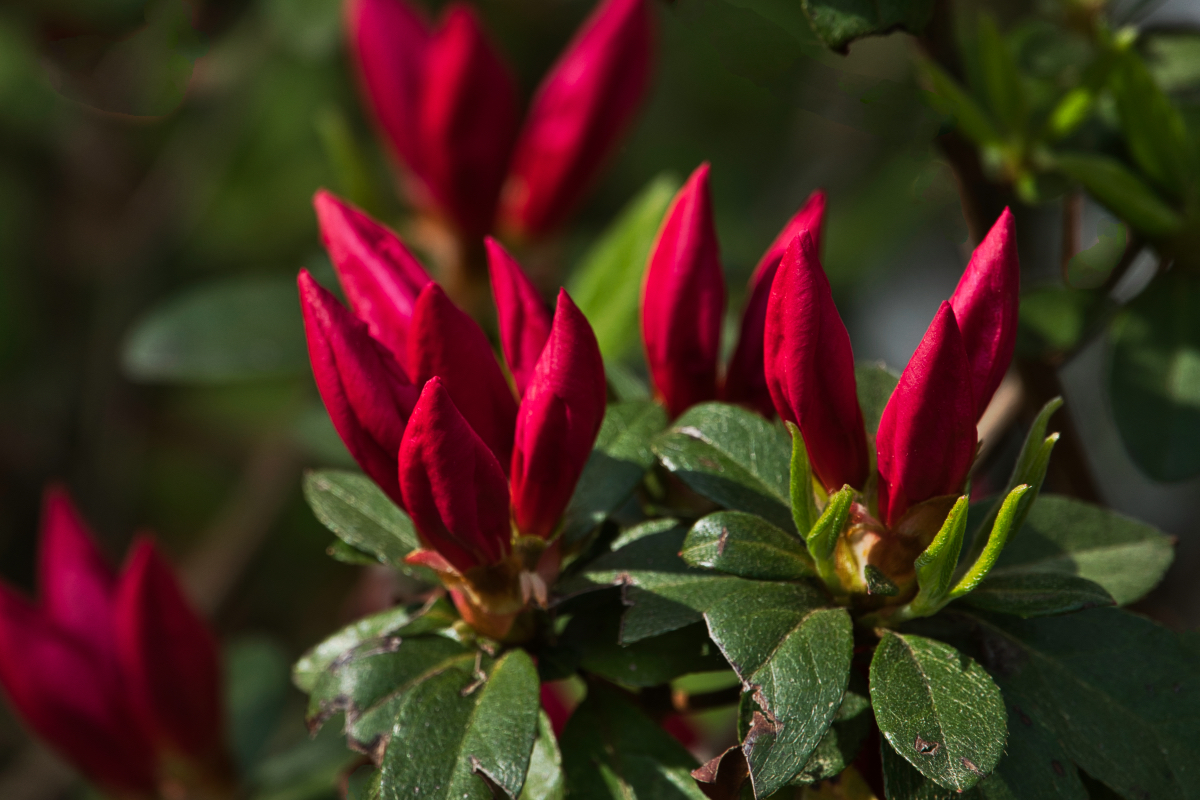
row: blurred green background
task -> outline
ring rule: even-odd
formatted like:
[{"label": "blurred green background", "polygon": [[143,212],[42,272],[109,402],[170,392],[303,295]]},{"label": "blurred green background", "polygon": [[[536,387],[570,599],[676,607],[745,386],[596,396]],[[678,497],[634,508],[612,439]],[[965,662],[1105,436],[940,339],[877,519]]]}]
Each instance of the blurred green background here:
[{"label": "blurred green background", "polygon": [[[339,0],[11,0],[0,11],[0,574],[31,592],[38,507],[47,480],[65,481],[115,562],[136,530],[152,529],[182,569],[189,587],[231,646],[238,708],[247,707],[243,754],[279,753],[304,737],[299,695],[286,686],[287,664],[322,636],[401,590],[371,569],[341,565],[325,555],[330,539],[300,497],[304,467],[349,464],[321,408],[309,374],[293,280],[301,265],[329,277],[309,199],[322,185],[354,198],[401,228],[406,217],[388,163],[361,105],[345,50]],[[859,357],[902,367],[939,303],[952,291],[971,248],[953,173],[937,143],[948,122],[929,105],[915,78],[918,44],[904,32],[860,40],[843,56],[829,51],[803,25],[780,24],[767,2],[678,0],[655,3],[659,50],[651,95],[635,127],[569,230],[542,257],[566,277],[625,204],[664,171],[681,177],[709,159],[722,252],[735,313],[753,265],[784,222],[817,186],[829,191],[825,262]],[[1137,469],[1120,443],[1102,389],[1103,359],[1087,348],[1064,364],[1057,364],[1098,498],[1184,537],[1174,578],[1151,604],[1160,617],[1189,627],[1200,620],[1200,601],[1189,580],[1200,560],[1194,547],[1200,482],[1156,483]],[[526,97],[592,5],[589,0],[486,0],[477,6],[518,73]],[[70,777],[5,718],[0,725],[0,798],[49,798],[76,791]],[[1025,287],[1060,284],[1063,199],[1053,196],[1017,210]],[[1177,3],[1120,10],[1148,30],[1191,28],[1195,5]],[[1193,47],[1172,92],[1194,104],[1200,94],[1200,51]],[[1054,12],[1053,3],[995,3],[1002,27]],[[1084,200],[1082,247],[1098,241],[1110,217]],[[329,771],[277,798],[330,797]],[[346,758],[336,741],[322,751],[334,770]],[[286,760],[269,763],[263,785],[290,768]]]}]

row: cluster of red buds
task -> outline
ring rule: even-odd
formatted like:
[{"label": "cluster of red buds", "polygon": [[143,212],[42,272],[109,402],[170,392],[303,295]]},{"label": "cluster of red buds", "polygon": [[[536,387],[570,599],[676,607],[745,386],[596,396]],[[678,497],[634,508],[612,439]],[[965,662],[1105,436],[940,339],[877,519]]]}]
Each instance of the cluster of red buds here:
[{"label": "cluster of red buds", "polygon": [[486,35],[471,7],[460,2],[447,5],[436,25],[430,26],[420,11],[401,0],[352,0],[348,5],[348,28],[367,100],[395,155],[406,167],[407,193],[416,206],[448,223],[462,235],[477,238],[495,229],[522,240],[543,235],[557,227],[577,204],[633,116],[648,84],[652,44],[651,17],[645,0],[606,0],[590,15],[538,87],[522,125],[516,83],[510,69]]},{"label": "cluster of red buds", "polygon": [[494,239],[486,242],[501,343],[511,385],[480,326],[452,303],[392,232],[326,192],[316,198],[323,236],[352,312],[304,271],[299,284],[312,365],[318,388],[339,434],[364,471],[412,517],[425,548],[409,558],[440,573],[463,617],[481,632],[500,639],[508,635],[518,613],[532,602],[544,604],[559,567],[559,550],[552,540],[599,431],[607,401],[604,367],[592,327],[563,290],[552,315],[516,261]]},{"label": "cluster of red buds", "polygon": [[8,586],[0,584],[0,681],[11,703],[32,730],[110,796],[132,800],[157,797],[225,798],[233,796],[231,766],[225,746],[220,660],[213,634],[189,605],[170,567],[147,538],[137,539],[119,576],[108,564],[66,493],[53,487],[45,495],[38,566],[41,599],[36,604]]},{"label": "cluster of red buds", "polygon": [[717,376],[725,293],[708,185],[708,165],[700,166],[679,192],[667,213],[648,264],[643,293],[642,322],[645,351],[656,394],[674,417],[696,403],[717,399],[738,403],[794,425],[803,441],[821,502],[846,486],[855,492],[839,567],[848,588],[863,589],[866,565],[871,565],[902,589],[912,584],[914,559],[926,548],[964,487],[977,450],[977,422],[1002,380],[1013,356],[1018,318],[1019,269],[1012,215],[1006,210],[974,252],[954,294],[940,308],[886,405],[875,440],[875,460],[870,457],[867,433],[858,400],[852,347],[818,256],[824,195],[815,192],[771,245],[752,276],[739,340],[722,382]]}]

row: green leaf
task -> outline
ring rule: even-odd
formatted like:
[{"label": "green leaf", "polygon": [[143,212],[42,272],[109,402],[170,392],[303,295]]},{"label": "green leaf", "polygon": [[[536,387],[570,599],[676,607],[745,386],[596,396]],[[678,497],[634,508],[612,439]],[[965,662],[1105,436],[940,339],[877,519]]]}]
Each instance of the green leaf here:
[{"label": "green leaf", "polygon": [[560,742],[568,795],[574,800],[706,800],[689,774],[698,764],[683,746],[615,691],[594,683],[589,687],[588,695],[569,719]]},{"label": "green leaf", "polygon": [[965,494],[955,503],[934,540],[916,559],[915,568],[919,590],[911,605],[914,612],[918,614],[936,609],[948,595],[960,555],[967,524],[969,498]]},{"label": "green leaf", "polygon": [[659,404],[649,401],[629,401],[609,405],[594,447],[565,513],[563,535],[567,543],[579,541],[621,505],[641,482],[645,473],[654,463],[655,457],[649,446],[650,439],[665,427],[667,422],[666,412]]},{"label": "green leaf", "polygon": [[1111,595],[1099,584],[1077,576],[1058,573],[1018,573],[1005,576],[989,577],[963,599],[967,604],[983,610],[1015,615],[1024,618],[1061,614],[1116,604]]},{"label": "green leaf", "polygon": [[1066,283],[1073,289],[1094,289],[1102,287],[1124,255],[1129,237],[1128,229],[1123,223],[1106,220],[1102,220],[1099,227],[1098,240],[1094,245],[1077,253],[1067,262]]},{"label": "green leaf", "polygon": [[831,725],[792,784],[806,784],[834,778],[842,773],[856,758],[873,725],[873,720],[866,682],[858,673],[852,670],[850,674],[850,682]]},{"label": "green leaf", "polygon": [[563,774],[561,753],[550,720],[543,711],[538,718],[538,730],[520,800],[562,800],[565,796],[565,779]]},{"label": "green leaf", "polygon": [[1183,221],[1179,214],[1138,177],[1120,162],[1105,155],[1074,152],[1061,152],[1054,155],[1054,164],[1066,175],[1082,184],[1094,197],[1115,215],[1149,238],[1156,239],[1169,237],[1181,228]]},{"label": "green leaf", "polygon": [[934,3],[930,0],[802,0],[802,6],[814,32],[831,49],[844,51],[853,40],[868,36],[885,34],[900,29],[919,34],[932,17]]},{"label": "green leaf", "polygon": [[790,470],[790,497],[793,521],[797,531],[802,537],[807,538],[810,530],[819,517],[814,490],[812,472],[802,435],[795,424],[788,422],[784,424],[792,439],[792,456]]},{"label": "green leaf", "polygon": [[498,795],[513,798],[520,796],[538,732],[540,709],[540,686],[533,660],[521,649],[507,651],[483,674],[446,670],[426,679],[402,698],[395,720],[393,739],[399,746],[389,748],[382,762],[382,799],[387,800],[417,797],[441,800],[491,800]]},{"label": "green leaf", "polygon": [[782,427],[768,422],[758,415],[740,407],[718,403],[707,403],[692,407],[678,418],[672,426],[653,440],[652,448],[667,469],[698,493],[729,509],[757,513],[784,530],[792,529],[790,490],[791,443]]},{"label": "green leaf", "polygon": [[804,545],[793,535],[785,532],[759,517],[742,512],[717,512],[701,519],[690,529],[680,554],[684,561],[693,566],[753,579],[772,580],[795,580],[815,576],[815,569]]},{"label": "green leaf", "polygon": [[241,770],[248,771],[259,763],[265,746],[278,727],[290,694],[288,682],[288,658],[279,646],[270,640],[262,638],[247,638],[236,642],[225,649],[225,705],[231,749]]},{"label": "green leaf", "polygon": [[1032,490],[1027,484],[1012,490],[1005,499],[995,520],[983,551],[974,562],[966,562],[971,564],[949,594],[950,599],[960,597],[972,591],[988,574],[1000,556],[1010,536],[1019,526],[1025,498]]},{"label": "green leaf", "polygon": [[1045,573],[1074,575],[1100,584],[1121,606],[1133,602],[1145,595],[1161,580],[1173,558],[1172,538],[1147,525],[1117,513],[1075,499],[1043,494],[1033,506],[1024,526],[1012,539],[991,572],[992,578]]},{"label": "green leaf", "polygon": [[374,555],[380,563],[403,566],[405,556],[421,545],[411,519],[382,492],[377,485],[363,474],[338,470],[321,470],[306,472],[303,485],[304,495],[318,520],[349,545]]},{"label": "green leaf", "polygon": [[837,541],[846,524],[855,493],[851,487],[845,486],[830,497],[825,509],[809,533],[807,541],[807,548],[814,561],[818,573],[832,592],[839,595],[842,591],[842,585],[836,569],[835,553]]},{"label": "green leaf", "polygon": [[893,748],[924,775],[944,787],[956,790],[969,789],[993,769],[1003,754],[1007,733],[1005,703],[995,683],[977,662],[947,644],[919,636],[885,631],[870,665],[870,689],[872,704],[880,730]]},{"label": "green leaf", "polygon": [[439,598],[420,607],[398,606],[364,618],[343,628],[308,651],[294,664],[292,671],[292,682],[303,692],[312,694],[320,675],[338,659],[364,642],[394,635],[417,635],[450,627],[459,618],[446,598]]},{"label": "green leaf", "polygon": [[1016,134],[1023,133],[1027,122],[1028,108],[1020,73],[1014,58],[991,16],[983,12],[979,17],[978,34],[976,42],[983,81],[987,93],[989,106],[994,116],[1009,133]]},{"label": "green leaf", "polygon": [[1136,52],[1126,49],[1116,58],[1109,76],[1109,88],[1115,101],[1126,143],[1138,166],[1160,187],[1180,198],[1195,173],[1192,146],[1185,123],[1179,111],[1156,83]]},{"label": "green leaf", "polygon": [[968,640],[1001,688],[1009,705],[1049,731],[1057,747],[1082,769],[1124,797],[1193,798],[1200,796],[1200,743],[1195,734],[1195,720],[1200,718],[1200,673],[1196,651],[1182,638],[1144,618],[1115,609],[1095,609],[1071,615],[1022,620],[1010,616],[978,614],[963,615],[970,623]]},{"label": "green leaf", "polygon": [[436,635],[401,637],[392,635],[365,641],[339,657],[318,678],[311,693],[306,719],[311,730],[319,727],[336,714],[344,713],[347,744],[353,748],[377,758],[387,747],[398,711],[410,691],[428,681],[450,671],[465,687],[473,678],[478,651],[450,638]]},{"label": "green leaf", "polygon": [[869,437],[873,440],[879,424],[883,411],[899,380],[899,375],[886,367],[881,361],[877,363],[861,363],[855,366],[855,372],[858,400],[863,414],[865,428]]},{"label": "green leaf", "polygon": [[125,374],[138,381],[192,384],[209,384],[301,374],[308,370],[308,356],[295,284],[291,279],[238,278],[190,289],[164,302],[142,317],[127,336],[121,355]]},{"label": "green leaf", "polygon": [[1200,474],[1200,316],[1194,312],[1200,305],[1200,276],[1176,270],[1156,280],[1121,312],[1112,326],[1112,343],[1108,379],[1114,418],[1127,451],[1138,466],[1157,481],[1180,481]]},{"label": "green leaf", "polygon": [[638,342],[638,312],[643,271],[661,221],[672,198],[681,184],[676,176],[664,173],[653,179],[635,198],[630,201],[584,257],[580,266],[571,277],[568,286],[572,298],[590,321],[602,353],[607,358],[618,358]]},{"label": "green leaf", "polygon": [[1026,357],[1058,363],[1076,349],[1093,327],[1115,304],[1103,293],[1074,290],[1059,286],[1049,286],[1024,292],[1021,297],[1017,349],[1018,353]]},{"label": "green leaf", "polygon": [[348,565],[357,566],[375,565],[379,563],[378,558],[373,554],[357,548],[339,539],[335,539],[326,550],[326,554],[335,560]]},{"label": "green leaf", "polygon": [[[756,796],[767,797],[803,774],[842,704],[848,680],[853,649],[852,621],[845,608],[816,609],[802,616],[781,638],[767,637],[757,640],[764,653],[744,649],[743,669],[738,671],[746,685],[753,690],[756,703],[765,713],[755,712],[743,745]],[[771,593],[763,593],[741,607],[707,615],[715,640],[735,626],[757,627],[753,616],[769,613],[767,605],[777,599]],[[760,663],[754,671],[746,673],[746,665]]]},{"label": "green leaf", "polygon": [[922,60],[919,65],[920,71],[932,89],[932,94],[928,96],[930,104],[938,111],[953,118],[962,133],[978,145],[995,145],[1003,139],[989,115],[968,92],[951,76],[931,60]]}]

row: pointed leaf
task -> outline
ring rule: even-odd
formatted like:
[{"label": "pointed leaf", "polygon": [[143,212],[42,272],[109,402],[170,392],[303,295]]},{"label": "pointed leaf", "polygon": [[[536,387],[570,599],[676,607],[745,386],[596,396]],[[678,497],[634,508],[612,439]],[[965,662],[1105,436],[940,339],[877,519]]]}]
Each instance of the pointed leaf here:
[{"label": "pointed leaf", "polygon": [[999,557],[1006,544],[1009,537],[1015,530],[1018,524],[1018,516],[1022,513],[1023,500],[1030,491],[1029,486],[1019,486],[1006,497],[996,518],[983,551],[967,570],[948,595],[952,598],[960,597],[974,589],[987,575]]},{"label": "pointed leaf", "polygon": [[1068,613],[1098,607],[1116,605],[1112,597],[1101,585],[1077,576],[1052,573],[1028,573],[988,577],[973,591],[963,601],[975,608],[1028,618]]},{"label": "pointed leaf", "polygon": [[957,567],[967,523],[969,499],[965,494],[954,505],[934,540],[916,560],[915,565],[919,591],[911,605],[915,613],[936,608],[949,592],[955,571]]},{"label": "pointed leaf", "polygon": [[871,698],[879,728],[891,746],[924,775],[947,788],[965,791],[991,772],[1002,755],[1007,737],[1005,704],[997,686],[977,662],[947,644],[923,637],[886,631],[875,653],[870,668]]},{"label": "pointed leaf", "polygon": [[362,474],[338,470],[319,470],[306,473],[303,486],[305,498],[319,521],[349,545],[371,554],[381,563],[404,567],[404,557],[420,545],[412,520],[383,493],[375,483]]},{"label": "pointed leaf", "polygon": [[792,438],[792,456],[790,474],[790,495],[793,521],[800,535],[806,538],[819,516],[816,506],[812,471],[804,441],[798,427],[794,423],[788,422],[784,424]]},{"label": "pointed leaf", "polygon": [[1078,181],[1102,204],[1145,236],[1152,238],[1162,238],[1172,235],[1182,226],[1183,221],[1179,214],[1150,187],[1120,162],[1108,156],[1075,152],[1055,154],[1054,164],[1070,178]]},{"label": "pointed leaf", "polygon": [[550,720],[543,711],[539,714],[537,734],[520,800],[562,800],[565,796],[565,779],[563,774],[561,753]]}]

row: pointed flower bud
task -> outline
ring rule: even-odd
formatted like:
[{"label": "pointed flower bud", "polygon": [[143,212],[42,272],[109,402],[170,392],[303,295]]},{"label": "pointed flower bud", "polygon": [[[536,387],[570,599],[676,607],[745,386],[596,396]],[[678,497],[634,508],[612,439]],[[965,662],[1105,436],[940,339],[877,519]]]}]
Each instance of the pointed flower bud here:
[{"label": "pointed flower bud", "polygon": [[418,386],[435,377],[439,377],[443,388],[453,400],[456,409],[492,451],[501,464],[507,466],[510,460],[517,413],[516,402],[485,334],[475,321],[453,304],[438,284],[432,283],[425,287],[418,298],[411,327],[409,362]]},{"label": "pointed flower bud", "polygon": [[1007,371],[1014,352],[1018,323],[1020,272],[1014,223],[1012,213],[1006,208],[975,251],[950,301],[959,326],[971,369],[971,377],[976,406],[976,418],[982,415]]},{"label": "pointed flower bud", "polygon": [[802,231],[809,231],[815,250],[819,256],[826,196],[821,189],[812,193],[798,212],[789,220],[760,260],[751,278],[746,306],[743,312],[739,338],[727,370],[722,389],[722,400],[748,406],[768,418],[776,413],[764,372],[764,353],[763,344],[768,302],[777,269],[787,247]]},{"label": "pointed flower bud", "polygon": [[363,88],[373,112],[396,154],[415,171],[421,162],[421,146],[418,120],[424,73],[424,55],[429,36],[425,21],[406,0],[350,0],[347,5],[347,30]]},{"label": "pointed flower bud", "polygon": [[879,478],[879,514],[887,526],[894,526],[911,506],[937,497],[960,494],[975,454],[977,441],[975,403],[971,386],[971,368],[952,306],[944,301],[904,371],[883,412],[876,441]]},{"label": "pointed flower bud", "polygon": [[503,194],[501,215],[506,227],[527,235],[539,235],[557,226],[576,205],[631,120],[648,86],[652,44],[650,12],[645,0],[603,0],[591,14],[541,84],[533,100],[514,154],[512,168]]},{"label": "pointed flower bud", "polygon": [[518,393],[523,396],[551,332],[551,316],[543,300],[518,263],[494,238],[486,237],[485,243],[488,254],[492,292],[498,314],[498,324],[502,349]]},{"label": "pointed flower bud", "polygon": [[717,364],[725,303],[725,286],[720,261],[708,182],[709,165],[705,163],[696,169],[674,198],[665,216],[648,261],[642,295],[642,330],[647,362],[656,393],[674,418],[694,404],[715,399],[717,386]]},{"label": "pointed flower bud", "polygon": [[512,536],[510,522],[508,486],[500,462],[459,412],[440,378],[434,377],[426,383],[415,408],[399,452],[399,479],[406,505],[424,544],[441,555],[460,573],[477,566],[497,564],[509,554]]},{"label": "pointed flower bud", "polygon": [[424,86],[420,111],[420,131],[423,144],[421,173],[435,202],[465,233],[481,235],[490,229],[519,121],[518,99],[515,81],[509,69],[487,38],[471,8],[459,2],[448,6],[425,51]]},{"label": "pointed flower bud", "polygon": [[420,291],[432,279],[395,234],[360,210],[322,188],[313,198],[322,240],[333,264],[346,297],[356,315],[367,324],[371,334],[388,348],[402,364],[407,352],[407,334],[414,304]]},{"label": "pointed flower bud", "polygon": [[804,440],[813,472],[829,492],[847,485],[862,489],[869,474],[869,460],[862,414],[857,399],[853,355],[848,334],[833,301],[830,286],[819,261],[811,235],[805,230],[790,244],[775,275],[766,313],[764,341],[766,382],[780,419],[796,424]]},{"label": "pointed flower bud", "polygon": [[551,334],[539,360],[519,411],[511,472],[511,482],[515,525],[521,534],[549,538],[556,529],[594,444],[605,412],[606,388],[604,367],[596,339],[589,323],[564,290],[560,290]]},{"label": "pointed flower bud", "polygon": [[318,284],[306,270],[301,270],[298,282],[311,363],[316,384],[335,428],[351,454],[366,473],[397,503],[403,502],[395,474],[395,460],[408,418],[419,392],[388,350],[369,334],[367,326],[342,306],[334,296]]},{"label": "pointed flower bud", "polygon": [[188,603],[173,572],[148,538],[135,542],[115,595],[115,628],[118,653],[129,686],[133,710],[148,731],[163,748],[202,763],[221,762],[222,752],[223,711],[221,669],[216,643],[207,626]]}]

